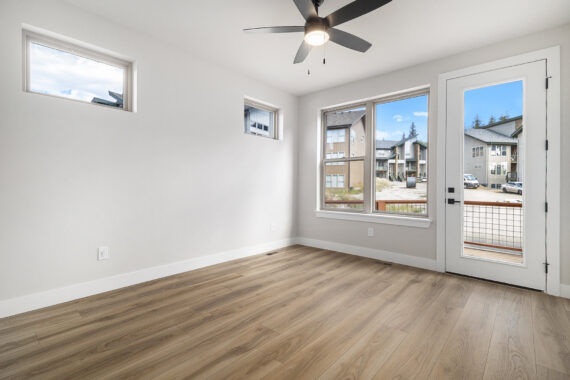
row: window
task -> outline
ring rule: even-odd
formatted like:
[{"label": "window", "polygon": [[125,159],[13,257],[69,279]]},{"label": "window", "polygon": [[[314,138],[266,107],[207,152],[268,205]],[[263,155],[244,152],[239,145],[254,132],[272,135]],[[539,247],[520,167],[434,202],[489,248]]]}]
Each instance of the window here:
[{"label": "window", "polygon": [[427,160],[428,154],[428,92],[424,90],[419,92],[380,100],[375,103],[374,131],[377,144],[384,147],[388,146],[391,151],[391,157],[388,161],[389,172],[380,178],[376,178],[375,188],[373,192],[374,203],[373,208],[376,212],[388,214],[397,214],[413,216],[427,216],[427,208],[428,166]]},{"label": "window", "polygon": [[132,110],[132,63],[104,54],[66,42],[28,31],[24,31],[24,40],[25,70],[24,89],[29,92],[53,96],[126,110]]},{"label": "window", "polygon": [[278,110],[274,108],[254,102],[248,99],[244,100],[244,133],[249,134],[267,137],[274,139],[278,139],[277,131]]},{"label": "window", "polygon": [[340,174],[341,175],[336,174],[338,175],[327,175],[326,178],[326,187],[329,188],[344,188],[344,175]]},{"label": "window", "polygon": [[[322,172],[321,210],[349,211],[367,214],[395,214],[422,217],[427,216],[428,160],[428,99],[429,91],[426,89],[401,95],[370,100],[363,104],[356,104],[351,106],[323,111]],[[332,153],[342,150],[346,153],[342,158]],[[474,148],[472,154],[477,154]]]},{"label": "window", "polygon": [[[327,130],[327,143],[329,144],[340,143],[344,143],[345,141],[346,130],[344,127],[343,129],[339,129]],[[352,137],[351,142],[354,142],[354,139]]]},{"label": "window", "polygon": [[507,152],[507,146],[505,145],[492,145],[491,148],[491,155],[494,156],[506,156]]},{"label": "window", "polygon": [[366,124],[366,112],[364,107],[352,107],[347,109],[336,110],[324,113],[323,119],[324,129],[323,153],[324,158],[323,165],[325,180],[325,187],[323,191],[324,208],[333,209],[339,209],[362,210],[364,203],[364,172],[365,148]]}]

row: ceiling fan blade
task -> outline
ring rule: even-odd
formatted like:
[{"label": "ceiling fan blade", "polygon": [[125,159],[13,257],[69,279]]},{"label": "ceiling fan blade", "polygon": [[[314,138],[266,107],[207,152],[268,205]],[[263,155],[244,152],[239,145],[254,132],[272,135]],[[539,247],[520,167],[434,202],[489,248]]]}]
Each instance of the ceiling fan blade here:
[{"label": "ceiling fan blade", "polygon": [[275,27],[265,27],[251,28],[243,29],[244,32],[249,33],[285,33],[300,32],[304,32],[305,30],[304,26],[277,26]]},{"label": "ceiling fan blade", "polygon": [[374,10],[390,2],[392,0],[356,0],[343,7],[332,13],[324,18],[327,20],[330,27],[333,27],[341,24],[361,16]]},{"label": "ceiling fan blade", "polygon": [[327,30],[331,41],[348,48],[361,52],[366,52],[372,45],[368,42],[354,35],[335,28],[331,28]]},{"label": "ceiling fan blade", "polygon": [[293,0],[295,4],[304,18],[306,20],[312,17],[318,17],[317,12],[311,0]]},{"label": "ceiling fan blade", "polygon": [[308,55],[312,48],[313,47],[304,41],[302,43],[298,50],[294,60],[294,64],[300,63],[304,61]]}]

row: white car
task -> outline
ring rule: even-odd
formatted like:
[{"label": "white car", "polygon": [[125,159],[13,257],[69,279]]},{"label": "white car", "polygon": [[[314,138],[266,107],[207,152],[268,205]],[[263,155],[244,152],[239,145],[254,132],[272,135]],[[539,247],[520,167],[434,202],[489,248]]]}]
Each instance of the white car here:
[{"label": "white car", "polygon": [[477,179],[471,174],[464,174],[464,188],[478,188],[480,184],[479,183]]},{"label": "white car", "polygon": [[501,188],[503,192],[518,193],[516,194],[522,195],[523,188],[522,187],[522,182],[509,182],[502,185]]}]

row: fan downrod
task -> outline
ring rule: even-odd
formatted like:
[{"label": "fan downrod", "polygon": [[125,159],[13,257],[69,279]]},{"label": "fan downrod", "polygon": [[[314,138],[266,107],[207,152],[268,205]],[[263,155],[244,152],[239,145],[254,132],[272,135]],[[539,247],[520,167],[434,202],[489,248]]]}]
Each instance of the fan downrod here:
[{"label": "fan downrod", "polygon": [[318,9],[322,4],[325,1],[323,0],[312,0],[313,5]]}]

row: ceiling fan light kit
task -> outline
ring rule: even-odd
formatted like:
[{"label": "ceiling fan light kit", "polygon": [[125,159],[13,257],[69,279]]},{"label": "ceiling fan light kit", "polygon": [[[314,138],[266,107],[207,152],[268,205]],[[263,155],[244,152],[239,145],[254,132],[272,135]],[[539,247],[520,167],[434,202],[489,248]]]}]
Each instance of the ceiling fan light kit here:
[{"label": "ceiling fan light kit", "polygon": [[319,18],[316,18],[308,20],[305,26],[305,34],[304,39],[309,45],[314,46],[320,46],[324,44],[329,41],[330,37],[329,33],[327,31],[328,28],[325,21]]},{"label": "ceiling fan light kit", "polygon": [[336,26],[359,17],[376,9],[390,2],[392,0],[356,0],[330,14],[325,17],[318,16],[318,9],[324,0],[293,0],[298,9],[306,21],[304,26],[284,26],[253,28],[243,29],[247,33],[287,33],[304,32],[304,39],[298,50],[294,60],[294,64],[303,62],[310,52],[313,46],[321,46],[330,40],[331,41],[347,48],[361,52],[365,52],[371,47],[370,43],[354,35],[335,28]]}]

